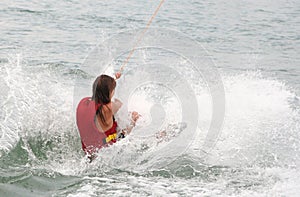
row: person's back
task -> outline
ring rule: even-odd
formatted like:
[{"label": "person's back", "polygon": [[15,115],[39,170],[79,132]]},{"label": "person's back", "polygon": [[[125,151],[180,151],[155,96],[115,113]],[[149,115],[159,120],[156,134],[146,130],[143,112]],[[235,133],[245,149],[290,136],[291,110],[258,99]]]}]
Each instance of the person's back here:
[{"label": "person's back", "polygon": [[[77,124],[81,138],[82,143],[82,147],[85,153],[92,154],[99,149],[108,144],[114,143],[116,140],[117,130],[116,132],[117,123],[113,119],[113,115],[111,98],[112,98],[116,84],[115,80],[111,77],[106,75],[100,75],[95,81],[93,85],[93,95],[90,99],[89,97],[82,99],[77,108]],[[108,141],[107,137],[110,137]],[[118,106],[121,107],[121,105]]]},{"label": "person's back", "polygon": [[118,137],[119,136],[124,137],[125,133],[129,133],[132,129],[136,120],[137,120],[139,116],[135,111],[132,116],[132,124],[117,135],[117,123],[114,118],[114,114],[119,110],[122,105],[121,101],[118,100],[112,101],[112,99],[116,85],[116,81],[112,77],[105,75],[100,75],[95,81],[93,85],[93,96],[89,97],[83,98],[78,105],[76,114],[77,124],[79,131],[84,152],[89,155],[93,155],[97,150],[103,147],[116,142]]}]

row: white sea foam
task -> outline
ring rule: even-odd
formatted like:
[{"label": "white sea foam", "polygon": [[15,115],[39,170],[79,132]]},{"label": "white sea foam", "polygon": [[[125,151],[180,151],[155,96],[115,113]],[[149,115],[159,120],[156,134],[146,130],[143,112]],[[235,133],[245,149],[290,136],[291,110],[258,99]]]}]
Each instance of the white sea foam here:
[{"label": "white sea foam", "polygon": [[[138,132],[153,121],[153,114],[164,117],[173,124],[181,118],[173,114],[178,112],[171,106],[180,106],[172,95],[164,108],[159,106],[151,112],[151,106],[156,105],[147,97],[154,92],[139,90],[133,95],[128,105],[130,110],[138,110],[143,116],[138,126],[131,135],[114,145],[100,151],[97,159],[90,165],[81,153],[78,135],[73,116],[71,79],[62,80],[50,66],[42,65],[29,72],[31,68],[17,58],[12,58],[5,65],[5,69],[1,69],[2,80],[6,82],[5,91],[1,98],[1,103],[5,104],[2,112],[1,127],[1,149],[7,151],[13,148],[21,137],[24,142],[23,148],[27,150],[32,162],[31,169],[53,171],[64,175],[83,176],[110,174],[114,169],[125,170],[141,173],[150,169],[142,167],[141,162],[155,164],[158,158],[148,157],[164,146],[154,136],[147,138],[139,138]],[[297,170],[299,166],[299,106],[290,103],[297,97],[292,90],[283,83],[275,79],[266,78],[257,72],[249,72],[245,74],[227,75],[223,77],[226,95],[226,115],[224,125],[216,145],[204,160],[201,154],[202,144],[205,139],[205,130],[209,128],[211,117],[211,98],[208,91],[204,88],[197,96],[198,105],[200,114],[199,119],[200,129],[196,139],[186,153],[200,162],[212,165],[235,167],[242,169],[240,176],[241,185],[256,180],[261,192],[243,190],[238,193],[243,196],[256,195],[293,195],[298,193],[295,183],[298,179]],[[116,184],[119,189],[111,193],[108,188],[106,193],[119,195],[124,194],[132,195],[137,187],[141,193],[159,195],[171,195],[172,191],[186,195],[220,195],[224,192],[232,196],[235,192],[223,188],[235,181],[236,175],[224,173],[219,181],[202,183],[197,177],[189,181],[178,179],[173,180],[161,178],[129,177],[124,180],[118,179]],[[32,149],[30,138],[41,136],[49,139],[54,145],[53,149],[46,152],[48,158],[43,161],[39,160]],[[101,187],[97,187],[99,180],[83,182],[79,189],[68,196],[77,196],[82,195],[91,196],[99,194]],[[168,152],[164,152],[160,162],[168,162]],[[118,118],[127,117],[127,112]],[[253,172],[251,166],[258,166]],[[123,181],[129,181],[130,185],[124,183]],[[267,180],[267,185],[262,184]],[[169,169],[170,173],[176,173]]]},{"label": "white sea foam", "polygon": [[215,148],[212,152],[209,161],[214,164],[227,165],[246,165],[255,163],[265,165],[295,165],[299,160],[299,125],[300,121],[299,116],[299,106],[295,109],[289,101],[297,97],[285,84],[274,79],[267,79],[257,72],[251,72],[244,74],[239,74],[223,77],[224,84],[226,91],[226,114],[224,126]]}]

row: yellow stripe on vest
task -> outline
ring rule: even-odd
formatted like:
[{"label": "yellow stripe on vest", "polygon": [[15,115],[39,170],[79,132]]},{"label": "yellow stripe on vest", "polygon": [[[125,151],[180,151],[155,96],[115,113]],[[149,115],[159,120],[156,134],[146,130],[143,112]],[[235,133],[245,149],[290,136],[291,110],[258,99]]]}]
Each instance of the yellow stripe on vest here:
[{"label": "yellow stripe on vest", "polygon": [[111,142],[109,141],[113,140],[117,138],[117,134],[116,133],[111,135],[110,134],[107,138],[106,136],[106,143]]}]

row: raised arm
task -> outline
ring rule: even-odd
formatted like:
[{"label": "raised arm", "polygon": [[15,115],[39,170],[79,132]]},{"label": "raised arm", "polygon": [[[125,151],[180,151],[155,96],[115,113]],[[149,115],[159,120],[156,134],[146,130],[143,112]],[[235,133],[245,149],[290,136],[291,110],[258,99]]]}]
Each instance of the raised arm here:
[{"label": "raised arm", "polygon": [[115,98],[113,102],[112,103],[112,110],[113,114],[117,113],[120,108],[121,108],[122,104],[122,102],[118,99]]}]

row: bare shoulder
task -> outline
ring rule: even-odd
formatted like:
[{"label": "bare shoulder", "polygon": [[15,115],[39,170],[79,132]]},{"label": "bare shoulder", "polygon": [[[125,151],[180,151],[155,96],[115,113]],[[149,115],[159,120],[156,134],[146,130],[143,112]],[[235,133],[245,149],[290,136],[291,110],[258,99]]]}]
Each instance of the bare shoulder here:
[{"label": "bare shoulder", "polygon": [[110,112],[111,114],[113,106],[112,102],[109,103],[105,105],[104,104],[103,111],[105,113],[109,113]]}]

